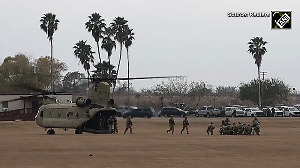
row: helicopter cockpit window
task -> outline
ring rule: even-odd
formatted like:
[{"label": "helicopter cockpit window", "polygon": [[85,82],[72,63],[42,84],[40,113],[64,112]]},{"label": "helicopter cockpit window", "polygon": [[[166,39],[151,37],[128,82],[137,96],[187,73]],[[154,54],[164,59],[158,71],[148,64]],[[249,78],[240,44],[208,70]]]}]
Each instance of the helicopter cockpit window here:
[{"label": "helicopter cockpit window", "polygon": [[40,112],[40,117],[43,117],[43,111]]}]

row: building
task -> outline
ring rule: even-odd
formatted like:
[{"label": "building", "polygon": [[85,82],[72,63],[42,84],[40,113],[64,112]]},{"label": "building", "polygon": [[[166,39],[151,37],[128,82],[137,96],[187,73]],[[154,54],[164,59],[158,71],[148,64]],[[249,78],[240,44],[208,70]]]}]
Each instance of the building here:
[{"label": "building", "polygon": [[24,94],[0,94],[0,121],[6,121],[23,120],[32,121],[37,113],[38,110],[41,105],[46,102],[50,102],[55,103],[55,102],[62,103],[71,103],[72,101],[72,94],[62,94],[48,95]]}]

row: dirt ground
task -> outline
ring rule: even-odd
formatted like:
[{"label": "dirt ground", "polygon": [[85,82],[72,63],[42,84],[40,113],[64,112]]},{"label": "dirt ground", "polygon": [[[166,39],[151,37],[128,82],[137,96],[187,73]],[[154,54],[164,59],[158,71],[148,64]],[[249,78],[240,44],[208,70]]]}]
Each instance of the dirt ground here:
[{"label": "dirt ground", "polygon": [[[191,134],[180,134],[183,118],[175,118],[176,125],[174,134],[167,134],[166,130],[168,127],[168,118],[160,118],[142,119],[134,118],[133,134],[123,134],[126,119],[118,118],[119,122],[119,134],[104,135],[85,133],[81,135],[75,135],[73,130],[65,131],[61,129],[56,129],[56,135],[47,135],[43,128],[39,127],[33,122],[0,122],[0,168],[16,167],[29,168],[29,167],[48,168],[53,168],[64,167],[68,168],[129,167],[206,167],[210,168],[219,167],[228,167],[232,168],[237,167],[273,168],[280,167],[288,168],[300,166],[300,118],[259,118],[261,125],[261,135],[242,136],[232,135],[222,136],[218,134],[218,131],[222,118],[189,118]],[[209,137],[205,132],[208,124],[213,121],[216,127],[215,135]],[[238,122],[251,123],[253,118],[234,118],[230,121]]]}]

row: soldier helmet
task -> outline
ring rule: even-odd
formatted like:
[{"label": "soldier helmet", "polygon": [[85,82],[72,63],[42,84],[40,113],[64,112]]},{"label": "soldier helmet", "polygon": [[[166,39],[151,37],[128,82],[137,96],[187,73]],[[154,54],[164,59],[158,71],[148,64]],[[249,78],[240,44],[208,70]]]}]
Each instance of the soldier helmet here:
[{"label": "soldier helmet", "polygon": [[213,124],[213,122],[210,123]]},{"label": "soldier helmet", "polygon": [[173,117],[173,115],[170,116]]},{"label": "soldier helmet", "polygon": [[128,118],[131,118],[131,116],[128,116]]},{"label": "soldier helmet", "polygon": [[241,122],[238,123],[241,124]]},{"label": "soldier helmet", "polygon": [[184,117],[187,118],[187,116]]}]

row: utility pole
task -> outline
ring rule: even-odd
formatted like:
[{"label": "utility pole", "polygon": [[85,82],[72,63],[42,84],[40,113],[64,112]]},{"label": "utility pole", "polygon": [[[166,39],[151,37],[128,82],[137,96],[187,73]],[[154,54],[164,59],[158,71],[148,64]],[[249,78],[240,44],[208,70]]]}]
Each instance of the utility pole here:
[{"label": "utility pole", "polygon": [[264,80],[265,75],[267,75],[267,72],[261,72],[262,76],[263,76],[262,80]]}]

